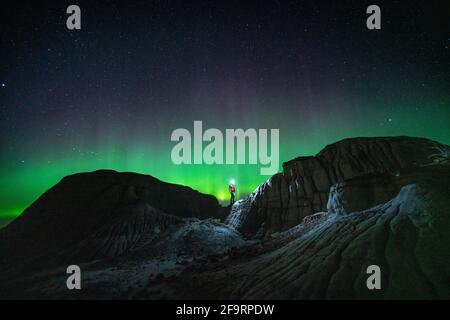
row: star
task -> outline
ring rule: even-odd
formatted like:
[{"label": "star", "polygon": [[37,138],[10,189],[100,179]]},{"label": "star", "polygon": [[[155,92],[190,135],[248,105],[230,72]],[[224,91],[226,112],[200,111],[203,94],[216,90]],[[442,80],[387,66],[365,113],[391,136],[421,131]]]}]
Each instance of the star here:
[{"label": "star", "polygon": [[1,87],[6,87],[6,85],[7,84],[3,83],[2,82]]}]

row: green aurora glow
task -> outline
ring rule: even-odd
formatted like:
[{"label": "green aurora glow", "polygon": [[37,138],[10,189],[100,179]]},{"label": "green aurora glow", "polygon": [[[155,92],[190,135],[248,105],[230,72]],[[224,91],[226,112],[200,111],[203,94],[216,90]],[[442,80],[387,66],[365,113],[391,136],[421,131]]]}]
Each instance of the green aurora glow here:
[{"label": "green aurora glow", "polygon": [[263,3],[231,5],[228,1],[196,5],[179,2],[125,1],[83,2],[83,30],[67,31],[65,21],[65,7],[36,1],[25,5],[13,2],[1,10],[5,14],[0,41],[0,218],[16,217],[42,194],[67,175],[101,169],[110,169],[151,175],[165,181],[189,186],[202,192],[215,195],[223,204],[228,201],[228,182],[232,178],[236,179],[237,198],[243,197],[270,177],[259,175],[260,165],[173,165],[169,155],[174,144],[170,140],[171,132],[179,127],[192,130],[193,120],[201,120],[205,128],[280,129],[280,164],[298,156],[313,155],[329,144],[348,137],[405,135],[428,138],[450,145],[450,90],[448,10],[436,10],[427,2],[405,4],[394,1],[383,2],[383,29],[371,31],[365,25],[366,4],[346,1],[268,1]]},{"label": "green aurora glow", "polygon": [[[225,204],[228,200],[227,184],[231,177],[237,181],[237,199],[251,192],[261,183],[270,178],[259,174],[260,165],[172,165],[170,158],[171,147],[175,144],[170,141],[170,129],[161,135],[161,143],[140,141],[137,137],[111,133],[107,130],[96,138],[93,145],[86,135],[85,145],[76,150],[64,146],[64,142],[56,146],[54,142],[44,142],[27,147],[29,153],[11,154],[2,157],[0,192],[0,217],[16,217],[43,193],[66,175],[102,169],[111,169],[119,171],[128,171],[152,175],[164,181],[185,185],[205,193],[212,194]],[[427,137],[446,144],[450,144],[450,130],[448,124],[450,117],[450,105],[438,109],[432,104],[427,105],[421,104],[417,106],[418,112],[410,114],[403,112],[402,108],[395,108],[396,112],[391,113],[383,121],[367,112],[323,116],[320,121],[306,121],[302,124],[301,115],[298,115],[298,126],[280,126],[280,171],[282,162],[301,155],[311,155],[317,153],[326,145],[347,137],[364,136],[406,135]],[[283,117],[272,114],[273,123],[287,123]],[[186,122],[185,127],[192,132],[192,122]],[[137,132],[143,137],[148,136],[144,131]],[[83,152],[83,149],[96,150],[95,152]],[[381,108],[375,108],[377,115]],[[207,120],[203,125],[209,128]]]}]

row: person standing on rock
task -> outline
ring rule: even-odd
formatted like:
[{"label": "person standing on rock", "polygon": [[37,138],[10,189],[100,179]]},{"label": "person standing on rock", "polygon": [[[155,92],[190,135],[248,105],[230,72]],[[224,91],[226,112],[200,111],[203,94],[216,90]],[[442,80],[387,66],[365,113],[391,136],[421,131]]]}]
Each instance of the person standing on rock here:
[{"label": "person standing on rock", "polygon": [[235,181],[233,180],[231,180],[229,185],[230,199],[230,205],[233,205],[235,201]]}]

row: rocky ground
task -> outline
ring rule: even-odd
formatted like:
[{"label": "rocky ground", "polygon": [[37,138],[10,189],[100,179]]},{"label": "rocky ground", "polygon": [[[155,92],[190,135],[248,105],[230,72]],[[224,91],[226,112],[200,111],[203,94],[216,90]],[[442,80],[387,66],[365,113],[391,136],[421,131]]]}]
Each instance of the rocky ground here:
[{"label": "rocky ground", "polygon": [[[109,171],[99,171],[66,177],[41,197],[16,220],[0,231],[0,298],[77,299],[401,299],[449,299],[450,258],[448,251],[450,240],[450,178],[449,147],[430,140],[404,137],[348,139],[328,146],[315,157],[301,157],[284,164],[283,171],[270,179],[248,197],[238,202],[231,208],[221,208],[214,197],[199,193],[187,187],[164,183],[150,176]],[[82,272],[82,290],[69,291],[66,287],[66,267],[71,264],[80,265]],[[368,290],[366,284],[368,265],[378,265],[381,269],[382,290]]]}]

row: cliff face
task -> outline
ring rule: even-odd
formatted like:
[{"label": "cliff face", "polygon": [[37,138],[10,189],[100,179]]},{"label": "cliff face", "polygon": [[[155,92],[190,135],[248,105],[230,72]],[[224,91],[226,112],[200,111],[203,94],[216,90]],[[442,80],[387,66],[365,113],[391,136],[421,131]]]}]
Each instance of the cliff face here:
[{"label": "cliff face", "polygon": [[[254,235],[258,230],[265,234],[286,230],[302,221],[304,217],[314,213],[326,210],[330,187],[338,183],[366,174],[383,174],[387,178],[392,175],[396,175],[400,170],[419,167],[446,161],[446,151],[448,156],[448,147],[426,139],[407,137],[384,137],[380,138],[356,138],[346,139],[326,147],[315,156],[307,157],[300,157],[283,164],[283,172],[275,175],[262,185],[250,196],[251,204],[247,217],[240,227],[241,232],[248,235]],[[391,194],[400,190],[397,188],[387,193]],[[374,205],[378,203],[370,203]]]},{"label": "cliff face", "polygon": [[[448,286],[450,227],[450,147],[425,139],[402,137],[348,139],[329,146],[314,157],[301,157],[284,164],[283,172],[272,177],[250,196],[235,203],[232,208],[221,208],[214,197],[196,192],[190,188],[162,182],[152,177],[135,174],[100,171],[69,176],[45,193],[16,220],[0,231],[0,298],[65,298],[102,299],[106,298],[187,299],[336,299],[349,298],[398,299],[413,298],[422,299],[449,298]],[[74,293],[66,288],[66,266],[79,264],[83,275],[83,290]],[[370,265],[380,266],[382,290],[367,290],[367,269]],[[205,217],[222,217],[224,211],[230,211],[225,223]],[[239,231],[247,234],[254,239],[244,238]]]}]

